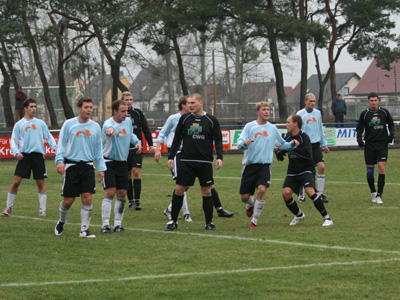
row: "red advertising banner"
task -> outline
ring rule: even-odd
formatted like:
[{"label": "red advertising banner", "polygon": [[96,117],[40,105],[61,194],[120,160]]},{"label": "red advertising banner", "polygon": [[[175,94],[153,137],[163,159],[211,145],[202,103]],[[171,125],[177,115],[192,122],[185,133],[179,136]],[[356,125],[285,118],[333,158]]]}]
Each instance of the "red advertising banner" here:
[{"label": "red advertising banner", "polygon": [[[14,155],[10,147],[10,141],[11,137],[0,137],[0,159],[7,158],[14,158]],[[52,150],[47,142],[44,143],[45,149],[45,156],[48,157],[53,157],[56,155],[55,154]],[[53,135],[54,138],[57,144],[58,141],[58,135]]]}]

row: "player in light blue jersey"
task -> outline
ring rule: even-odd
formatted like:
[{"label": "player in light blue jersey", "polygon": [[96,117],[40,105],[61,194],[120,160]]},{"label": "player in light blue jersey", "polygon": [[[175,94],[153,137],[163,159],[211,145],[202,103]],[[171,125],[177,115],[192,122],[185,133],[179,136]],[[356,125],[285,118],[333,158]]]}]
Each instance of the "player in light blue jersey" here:
[{"label": "player in light blue jersey", "polygon": [[122,100],[118,100],[112,103],[112,108],[113,116],[105,121],[102,131],[103,141],[103,152],[107,168],[103,181],[103,186],[105,190],[105,195],[102,201],[102,233],[112,233],[110,226],[110,221],[113,196],[117,195],[114,208],[114,232],[122,232],[126,230],[121,225],[125,209],[126,197],[128,185],[128,173],[120,170],[126,170],[128,165],[127,160],[129,152],[129,144],[135,145],[137,149],[136,153],[140,154],[142,149],[141,142],[133,132],[132,124],[131,120],[127,118],[127,104]]},{"label": "player in light blue jersey", "polygon": [[[321,201],[325,203],[329,201],[324,194],[325,176],[325,167],[323,154],[321,149],[321,147],[326,155],[329,151],[323,130],[321,112],[315,108],[316,102],[316,98],[314,94],[308,93],[305,97],[305,107],[296,113],[301,117],[303,121],[302,130],[310,137],[313,153],[313,158],[314,162],[318,169],[317,181],[318,191],[318,195],[320,195]],[[304,188],[301,188],[299,192],[299,202],[305,202],[304,193]]]},{"label": "player in light blue jersey", "polygon": [[[267,188],[270,186],[271,178],[270,166],[273,160],[274,148],[278,146],[283,149],[288,150],[293,149],[299,145],[298,141],[294,140],[290,143],[286,142],[279,133],[277,127],[269,123],[270,109],[268,102],[258,102],[256,108],[258,117],[257,120],[247,123],[244,128],[238,140],[238,148],[244,150],[244,156],[242,162],[244,166],[242,173],[240,189],[241,199],[246,204],[246,212],[248,217],[253,217],[250,224],[250,228],[256,228],[265,203],[265,196]],[[257,199],[252,198],[256,187],[257,189]]]},{"label": "player in light blue jersey", "polygon": [[10,141],[11,149],[18,162],[14,174],[14,178],[9,191],[8,190],[6,209],[2,212],[6,217],[11,213],[20,184],[23,178],[29,179],[33,171],[33,177],[36,181],[38,189],[39,207],[39,216],[44,217],[46,213],[47,194],[46,193],[44,178],[47,178],[47,174],[44,160],[44,156],[46,152],[43,139],[47,141],[54,152],[56,148],[56,143],[53,137],[50,133],[46,124],[41,120],[35,118],[36,109],[37,105],[34,99],[29,98],[23,102],[24,117],[15,124]]},{"label": "player in light blue jersey", "polygon": [[96,184],[95,185],[94,161],[96,161],[99,181],[103,180],[106,167],[103,156],[102,145],[101,128],[97,123],[90,119],[93,111],[93,103],[91,98],[80,98],[77,104],[79,115],[76,117],[65,121],[60,131],[55,161],[57,166],[57,172],[64,177],[61,195],[65,198],[60,202],[60,216],[55,228],[55,235],[58,236],[62,234],[67,218],[68,212],[76,197],[81,196],[82,203],[81,212],[81,228],[80,237],[85,238],[95,238],[95,236],[89,232],[89,227],[92,209],[92,197],[95,192]]}]

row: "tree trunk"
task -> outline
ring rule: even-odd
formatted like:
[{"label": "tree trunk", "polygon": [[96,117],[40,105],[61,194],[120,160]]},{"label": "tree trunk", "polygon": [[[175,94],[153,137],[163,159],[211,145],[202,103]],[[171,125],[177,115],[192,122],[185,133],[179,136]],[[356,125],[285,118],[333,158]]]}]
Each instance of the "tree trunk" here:
[{"label": "tree trunk", "polygon": [[[305,36],[301,36],[300,40],[301,62],[301,73],[300,92],[299,107],[300,109],[304,108],[305,104],[304,102],[305,96],[307,92],[308,68],[308,60],[307,39]],[[299,16],[301,21],[305,21],[306,17],[307,4],[307,0],[300,0],[299,3]]]},{"label": "tree trunk", "polygon": [[[171,54],[172,53],[168,52],[165,54],[166,68],[167,80],[168,88],[168,92],[169,110],[169,114],[171,115],[175,113],[175,92],[173,76],[173,71],[171,58]],[[169,44],[169,39],[168,42]]]},{"label": "tree trunk", "polygon": [[14,121],[12,109],[9,93],[10,91],[11,79],[7,71],[5,66],[1,60],[0,61],[0,67],[3,77],[3,85],[1,85],[1,95],[3,102],[3,106],[6,124],[6,126],[11,128],[14,125]]},{"label": "tree trunk", "polygon": [[45,100],[49,113],[51,124],[53,126],[57,126],[57,120],[53,104],[51,100],[48,84],[47,79],[44,72],[43,67],[39,58],[39,52],[35,41],[28,23],[25,23],[25,32],[30,43],[34,58],[37,70],[39,74],[42,83],[44,96]]},{"label": "tree trunk", "polygon": [[182,57],[180,52],[180,48],[176,37],[174,36],[172,39],[174,47],[175,55],[176,53],[178,67],[179,73],[179,78],[182,90],[183,95],[189,95],[187,84],[186,84],[184,71]]}]

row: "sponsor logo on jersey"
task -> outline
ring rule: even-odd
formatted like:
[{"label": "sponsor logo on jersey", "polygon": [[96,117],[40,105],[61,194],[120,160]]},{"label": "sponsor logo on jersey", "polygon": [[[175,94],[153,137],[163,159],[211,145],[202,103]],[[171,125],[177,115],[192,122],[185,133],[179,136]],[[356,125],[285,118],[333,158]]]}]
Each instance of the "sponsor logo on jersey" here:
[{"label": "sponsor logo on jersey", "polygon": [[32,129],[34,130],[38,128],[34,125],[36,124],[32,124],[32,126],[27,126],[25,129],[26,133],[27,131],[27,130],[31,128]]},{"label": "sponsor logo on jersey", "polygon": [[188,135],[192,136],[193,139],[205,139],[205,136],[201,134],[202,132],[202,126],[199,125],[199,123],[193,123],[188,130]]},{"label": "sponsor logo on jersey", "polygon": [[261,132],[257,132],[255,135],[255,139],[256,138],[260,135],[263,136],[268,137],[268,135],[267,131],[263,131],[261,134]]},{"label": "sponsor logo on jersey", "polygon": [[312,119],[308,119],[306,122],[307,125],[309,122],[317,122],[316,118],[314,116]]},{"label": "sponsor logo on jersey", "polygon": [[77,138],[80,134],[83,134],[87,136],[91,136],[91,134],[89,130],[84,130],[86,131],[78,131],[76,134]]},{"label": "sponsor logo on jersey", "polygon": [[121,134],[126,135],[127,133],[125,129],[121,130],[123,131],[118,131],[117,136],[117,137]]}]

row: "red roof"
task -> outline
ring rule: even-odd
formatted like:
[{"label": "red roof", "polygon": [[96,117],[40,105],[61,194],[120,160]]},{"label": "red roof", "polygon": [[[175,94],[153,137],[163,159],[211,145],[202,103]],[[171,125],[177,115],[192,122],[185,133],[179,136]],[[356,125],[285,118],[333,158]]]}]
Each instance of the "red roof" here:
[{"label": "red roof", "polygon": [[[400,61],[395,62],[390,65],[391,69],[390,71],[382,69],[376,66],[376,60],[374,59],[355,88],[351,92],[350,94],[355,95],[367,95],[371,92],[376,92],[379,94],[395,94],[395,76],[397,83],[397,92],[400,92]],[[396,69],[396,77],[395,75],[395,71]]]}]

